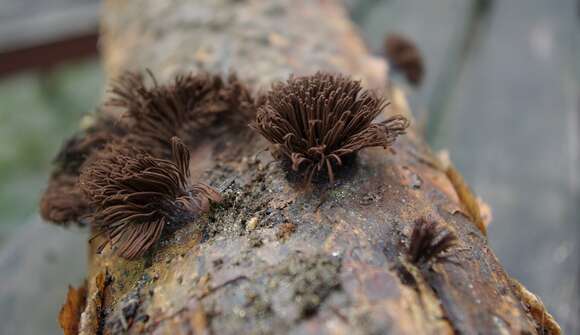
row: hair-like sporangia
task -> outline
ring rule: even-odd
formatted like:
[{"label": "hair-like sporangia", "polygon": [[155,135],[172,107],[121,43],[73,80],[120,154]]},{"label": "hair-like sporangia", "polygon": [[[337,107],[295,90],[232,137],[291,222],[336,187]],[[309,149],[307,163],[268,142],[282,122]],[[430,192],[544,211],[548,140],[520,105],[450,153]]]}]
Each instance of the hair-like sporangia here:
[{"label": "hair-like sporangia", "polygon": [[189,151],[179,138],[173,137],[170,141],[172,152],[171,160],[156,158],[133,147],[115,142],[88,165],[84,167],[80,177],[80,186],[95,208],[91,221],[98,235],[103,235],[106,239],[101,248],[110,243],[119,256],[130,259],[141,256],[159,239],[165,225],[191,222],[200,214],[209,210],[210,202],[219,202],[222,198],[217,191],[207,185],[199,183],[192,183],[189,170]]},{"label": "hair-like sporangia", "polygon": [[48,186],[41,198],[40,205],[40,213],[43,219],[50,222],[65,225],[75,222],[81,225],[85,222],[81,219],[90,211],[90,205],[78,186],[77,182],[80,169],[87,159],[104,148],[107,144],[124,136],[127,131],[109,116],[99,116],[91,126],[68,139],[62,146],[54,161],[55,171],[51,174]]},{"label": "hair-like sporangia", "polygon": [[143,75],[129,72],[124,74],[116,80],[110,91],[113,95],[105,105],[120,108],[124,111],[125,119],[128,123],[134,145],[145,148],[160,149],[168,153],[170,148],[168,141],[172,136],[177,136],[183,139],[186,143],[190,143],[192,138],[209,127],[218,123],[233,126],[244,127],[254,116],[256,111],[253,98],[248,88],[232,74],[226,81],[220,77],[207,74],[194,74],[180,75],[168,83],[162,85],[157,83],[152,73],[148,72],[153,85],[147,85]]},{"label": "hair-like sporangia", "polygon": [[385,43],[386,55],[389,60],[395,69],[400,71],[412,85],[417,86],[422,83],[425,72],[425,66],[420,52],[415,44],[407,38],[397,34],[393,34],[388,36]]},{"label": "hair-like sporangia", "polygon": [[363,148],[376,146],[389,147],[399,135],[403,134],[410,123],[404,116],[397,115],[380,122],[372,122],[388,104],[371,92],[364,90],[359,82],[344,76],[318,72],[312,76],[290,78],[287,82],[275,84],[264,99],[264,103],[259,107],[256,119],[250,126],[275,145],[275,157],[290,161],[292,170],[302,172],[309,183],[314,176],[322,172],[333,182],[335,168],[343,164],[343,159]]},{"label": "hair-like sporangia", "polygon": [[411,262],[419,265],[442,259],[444,254],[450,249],[456,245],[457,241],[457,236],[450,230],[436,221],[419,218],[414,224],[410,238],[409,248],[407,254],[408,258]]}]

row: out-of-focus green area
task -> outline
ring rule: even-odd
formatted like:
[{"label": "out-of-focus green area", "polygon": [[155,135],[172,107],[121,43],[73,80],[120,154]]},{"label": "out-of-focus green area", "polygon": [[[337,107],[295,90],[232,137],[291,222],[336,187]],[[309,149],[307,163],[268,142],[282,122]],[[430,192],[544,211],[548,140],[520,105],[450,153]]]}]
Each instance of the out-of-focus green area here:
[{"label": "out-of-focus green area", "polygon": [[0,242],[16,226],[25,222],[30,215],[36,211],[41,191],[45,188],[51,162],[63,141],[78,129],[78,123],[82,115],[92,111],[100,98],[104,80],[100,65],[97,60],[88,60],[79,63],[62,65],[47,71],[33,71],[0,78],[0,214]]}]

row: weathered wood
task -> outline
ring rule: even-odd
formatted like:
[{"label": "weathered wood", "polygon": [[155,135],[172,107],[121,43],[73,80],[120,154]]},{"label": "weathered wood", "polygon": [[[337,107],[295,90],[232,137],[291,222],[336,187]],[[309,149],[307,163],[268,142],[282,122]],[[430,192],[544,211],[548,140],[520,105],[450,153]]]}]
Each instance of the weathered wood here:
[{"label": "weathered wood", "polygon": [[[194,177],[215,185],[226,185],[223,204],[198,221],[166,235],[149,257],[131,262],[114,257],[108,249],[100,255],[91,254],[87,307],[81,318],[81,332],[87,334],[100,330],[114,332],[126,329],[131,333],[255,333],[358,334],[381,333],[403,334],[488,333],[536,333],[546,329],[557,334],[557,328],[540,304],[525,307],[532,302],[526,291],[506,275],[474,221],[473,214],[459,199],[474,199],[470,192],[446,177],[448,172],[413,131],[397,142],[391,154],[379,148],[362,151],[354,168],[344,172],[337,184],[327,188],[305,188],[288,181],[282,168],[263,150],[268,144],[249,131],[225,133],[218,138],[200,140],[192,154]],[[125,70],[149,68],[163,80],[189,70],[222,73],[233,70],[260,90],[275,80],[284,79],[291,73],[310,73],[321,70],[345,72],[363,80],[368,87],[385,90],[386,64],[370,57],[338,2],[295,0],[273,1],[152,1],[131,2],[112,0],[105,3],[103,26],[104,61],[111,78]],[[436,220],[457,234],[460,244],[449,261],[421,268],[407,262],[405,255],[413,221],[425,216]],[[396,93],[389,113],[404,113],[404,99]]]},{"label": "weathered wood", "polygon": [[578,31],[577,0],[563,0],[556,6],[549,0],[495,1],[472,52],[469,56],[443,120],[444,126],[438,136],[437,144],[448,147],[455,162],[471,185],[493,208],[494,223],[489,229],[490,243],[510,273],[541,297],[568,334],[580,333],[578,302],[580,228],[578,222],[580,192],[579,181],[579,87],[576,72],[569,70],[577,66],[579,40],[572,38]]}]

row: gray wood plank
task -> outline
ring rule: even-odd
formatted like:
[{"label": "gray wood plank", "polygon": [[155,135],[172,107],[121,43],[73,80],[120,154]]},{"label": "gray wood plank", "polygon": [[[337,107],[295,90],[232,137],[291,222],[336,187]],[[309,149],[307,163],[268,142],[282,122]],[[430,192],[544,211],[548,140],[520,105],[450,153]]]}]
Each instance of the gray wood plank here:
[{"label": "gray wood plank", "polygon": [[508,1],[495,1],[488,24],[484,28],[481,41],[470,53],[445,117],[443,131],[437,139],[437,145],[442,148],[450,147],[452,159],[474,188],[493,207],[494,219],[489,230],[491,244],[509,272],[541,297],[550,310],[568,333],[578,333],[578,288],[580,223],[578,205],[580,201],[578,186],[578,88],[577,64],[578,33],[577,0],[512,0]]},{"label": "gray wood plank", "polygon": [[0,334],[61,334],[62,330],[58,326],[57,319],[58,313],[66,295],[68,284],[79,286],[85,278],[86,272],[86,250],[87,232],[82,232],[77,229],[68,230],[41,222],[40,218],[36,217],[26,224],[8,238],[0,253]]},{"label": "gray wood plank", "polygon": [[[426,111],[439,108],[440,98],[446,96],[448,87],[455,81],[457,66],[461,59],[465,42],[465,37],[469,32],[471,22],[478,0],[440,0],[436,1],[414,0],[368,0],[359,2],[352,10],[353,19],[358,23],[363,34],[371,49],[377,53],[383,53],[384,39],[388,34],[395,33],[401,34],[414,41],[422,53],[425,62],[426,74],[423,84],[416,90],[411,90],[410,104],[414,114],[419,118],[425,117]],[[394,77],[399,83],[403,82]]]},{"label": "gray wood plank", "polygon": [[44,1],[36,0],[0,0],[0,52],[23,48],[45,43],[52,42],[96,32],[98,28],[99,1],[93,0],[48,0]]}]

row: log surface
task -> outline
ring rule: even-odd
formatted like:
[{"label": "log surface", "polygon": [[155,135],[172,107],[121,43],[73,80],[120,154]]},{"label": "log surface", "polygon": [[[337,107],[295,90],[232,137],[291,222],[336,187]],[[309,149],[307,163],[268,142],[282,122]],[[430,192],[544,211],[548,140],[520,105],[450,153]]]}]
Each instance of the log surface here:
[{"label": "log surface", "polygon": [[[238,333],[363,334],[380,333],[407,334],[484,333],[489,334],[555,332],[556,325],[547,323],[545,311],[528,297],[528,292],[507,276],[488,244],[466,199],[471,197],[448,172],[413,130],[396,143],[391,153],[380,148],[362,151],[355,166],[342,174],[335,186],[306,188],[288,181],[282,168],[264,150],[268,144],[250,131],[224,134],[217,138],[201,140],[192,150],[192,167],[194,178],[223,188],[224,203],[193,223],[165,235],[151,256],[130,262],[114,257],[107,248],[100,256],[91,252],[87,306],[81,317],[81,333],[105,332],[154,333]],[[111,0],[105,3],[102,28],[102,46],[107,74],[112,78],[126,70],[151,69],[162,81],[189,70],[225,74],[233,70],[258,91],[292,73],[306,74],[321,70],[346,73],[364,81],[365,86],[388,93],[386,63],[370,56],[338,1],[266,1],[152,1],[130,2]],[[458,235],[459,243],[450,262],[439,263],[428,269],[420,269],[404,260],[412,225],[420,216],[436,219]],[[406,113],[404,101],[395,94],[389,114]]]}]

